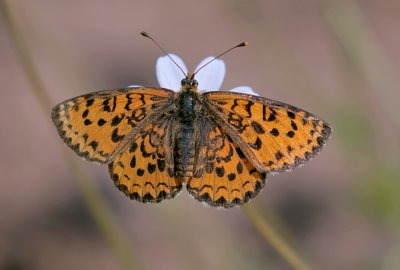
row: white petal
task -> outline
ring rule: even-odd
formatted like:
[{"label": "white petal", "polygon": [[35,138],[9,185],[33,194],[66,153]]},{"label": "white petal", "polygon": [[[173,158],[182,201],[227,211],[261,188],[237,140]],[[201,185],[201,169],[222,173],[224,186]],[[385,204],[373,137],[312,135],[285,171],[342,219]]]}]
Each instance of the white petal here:
[{"label": "white petal", "polygon": [[238,86],[240,87],[236,87],[228,91],[240,93],[242,93],[258,96],[260,95],[254,91],[251,87],[247,86]]},{"label": "white petal", "polygon": [[[215,91],[219,90],[221,86],[224,79],[225,73],[225,63],[221,60],[217,59],[202,69],[196,74],[195,78],[198,82],[198,86],[200,90],[209,91]],[[214,58],[211,56],[206,58],[196,67],[195,72],[202,66]]]},{"label": "white petal", "polygon": [[[162,56],[164,57],[159,57],[156,63],[156,71],[158,82],[161,87],[170,89],[175,91],[179,91],[181,86],[181,80],[186,76],[182,72],[171,60],[168,56]],[[183,70],[187,75],[187,69],[182,59],[174,54],[169,54],[174,60]]]}]

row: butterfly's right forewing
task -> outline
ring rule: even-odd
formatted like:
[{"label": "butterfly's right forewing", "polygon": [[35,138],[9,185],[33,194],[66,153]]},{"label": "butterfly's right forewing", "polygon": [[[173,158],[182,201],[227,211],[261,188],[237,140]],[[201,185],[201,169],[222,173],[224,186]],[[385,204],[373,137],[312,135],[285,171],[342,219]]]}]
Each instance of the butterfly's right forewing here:
[{"label": "butterfly's right forewing", "polygon": [[316,155],[324,145],[328,139],[331,133],[331,127],[327,123],[316,116],[306,111],[284,103],[260,97],[240,93],[217,91],[213,92],[204,93],[205,99],[205,103],[214,116],[215,120],[221,127],[239,146],[248,158],[256,167],[260,172],[279,172],[292,169],[302,164]]}]

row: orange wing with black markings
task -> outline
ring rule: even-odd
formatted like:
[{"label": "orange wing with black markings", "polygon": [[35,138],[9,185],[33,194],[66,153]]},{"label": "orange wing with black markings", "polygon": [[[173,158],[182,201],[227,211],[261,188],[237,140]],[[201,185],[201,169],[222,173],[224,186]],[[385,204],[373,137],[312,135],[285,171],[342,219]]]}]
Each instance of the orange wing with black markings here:
[{"label": "orange wing with black markings", "polygon": [[174,171],[173,148],[171,123],[172,119],[162,119],[156,123],[152,124],[145,127],[142,132],[135,137],[124,151],[109,164],[109,171],[112,178],[117,187],[130,198],[136,200],[143,202],[159,202],[165,199],[173,198],[182,188],[182,183],[175,175]]},{"label": "orange wing with black markings", "polygon": [[187,191],[198,200],[213,206],[228,208],[244,204],[257,195],[260,190],[264,187],[266,174],[256,170],[255,168],[244,155],[241,150],[214,122],[206,120],[200,125],[202,137],[197,143],[198,154],[197,154],[193,177],[187,182]]},{"label": "orange wing with black markings", "polygon": [[291,169],[300,165],[316,155],[324,145],[331,133],[331,127],[325,122],[314,115],[305,111],[290,105],[261,97],[238,93],[217,91],[204,93],[206,105],[213,114],[216,122],[220,125],[223,131],[230,136],[256,168],[262,172],[279,172]]},{"label": "orange wing with black markings", "polygon": [[52,119],[58,130],[59,134],[69,147],[73,149],[78,155],[86,159],[103,163],[108,162],[113,159],[116,154],[124,148],[129,141],[132,131],[136,126],[138,131],[144,127],[146,123],[162,113],[173,101],[174,92],[170,90],[159,88],[126,88],[128,89],[111,90],[96,92],[80,96],[64,101],[53,108],[52,113]]}]

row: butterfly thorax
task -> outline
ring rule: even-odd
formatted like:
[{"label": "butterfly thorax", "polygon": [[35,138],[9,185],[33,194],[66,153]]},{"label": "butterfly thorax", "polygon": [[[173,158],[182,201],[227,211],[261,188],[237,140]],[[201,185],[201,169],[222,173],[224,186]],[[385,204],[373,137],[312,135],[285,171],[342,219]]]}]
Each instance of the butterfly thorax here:
[{"label": "butterfly thorax", "polygon": [[182,123],[192,123],[195,116],[195,112],[196,98],[197,94],[193,91],[189,90],[183,90],[179,95],[177,99],[177,109],[179,121]]},{"label": "butterfly thorax", "polygon": [[181,90],[178,94],[176,98],[176,105],[178,114],[177,116],[181,123],[192,124],[195,117],[195,109],[198,98],[198,94],[197,90],[198,82],[194,79],[194,75],[190,73],[185,78],[181,80]]}]

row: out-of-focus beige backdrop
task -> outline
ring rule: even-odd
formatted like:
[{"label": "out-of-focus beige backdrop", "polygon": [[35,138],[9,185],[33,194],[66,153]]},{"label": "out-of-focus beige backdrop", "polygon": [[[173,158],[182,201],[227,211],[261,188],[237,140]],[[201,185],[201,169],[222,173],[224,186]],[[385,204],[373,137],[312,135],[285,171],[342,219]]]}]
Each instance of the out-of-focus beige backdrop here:
[{"label": "out-of-focus beige backdrop", "polygon": [[[222,89],[228,89],[241,85],[250,85],[263,96],[289,103],[317,114],[333,126],[333,136],[318,157],[293,172],[270,176],[267,187],[249,205],[270,222],[305,261],[315,269],[400,269],[400,143],[399,80],[400,56],[400,1],[285,0],[165,1],[53,1],[49,0],[27,1],[9,1],[38,73],[54,105],[62,100],[93,91],[124,87],[130,84],[156,86],[155,61],[162,54],[154,44],[139,35],[142,30],[149,32],[170,52],[182,56],[190,70],[205,57],[216,54],[246,39],[250,46],[236,50],[223,57],[228,69]],[[3,15],[0,19],[0,167],[1,173],[0,206],[0,269],[120,269],[120,262],[109,241],[105,240],[85,202],[75,176],[72,172],[66,150],[50,120],[50,110],[44,113],[22,66]],[[176,198],[158,205],[144,205],[128,199],[114,187],[106,167],[75,158],[88,171],[91,183],[100,190],[106,204],[113,212],[113,221],[129,247],[134,261],[145,269],[292,269],[261,235],[241,209],[221,210],[206,207],[194,200],[184,191]]]}]

